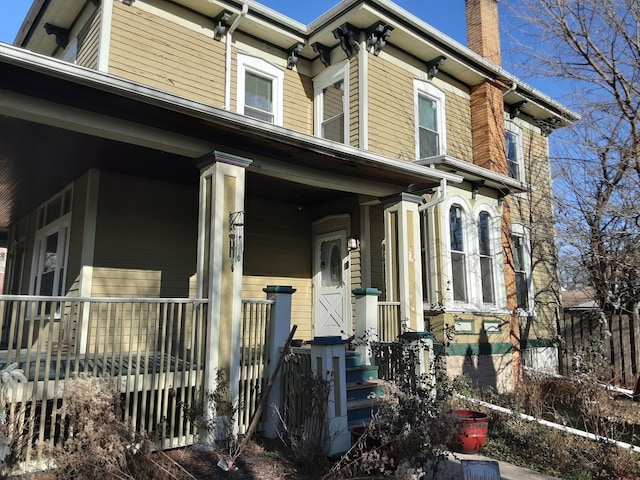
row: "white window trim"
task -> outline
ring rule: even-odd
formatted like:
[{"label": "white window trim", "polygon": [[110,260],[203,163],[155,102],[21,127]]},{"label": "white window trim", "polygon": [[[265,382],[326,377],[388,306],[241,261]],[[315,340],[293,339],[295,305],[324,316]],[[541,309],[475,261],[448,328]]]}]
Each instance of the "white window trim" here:
[{"label": "white window trim", "polygon": [[484,303],[482,295],[482,285],[480,259],[479,244],[477,229],[477,223],[474,234],[474,248],[473,255],[477,260],[473,262],[473,267],[478,270],[474,273],[474,278],[478,280],[474,286],[474,292],[478,292],[474,302],[482,306],[483,311],[504,311],[507,305],[506,296],[506,285],[504,275],[504,270],[502,240],[502,217],[492,208],[486,204],[481,204],[476,206],[473,212],[475,222],[479,222],[479,217],[482,212],[487,212],[491,219],[490,236],[491,248],[493,259],[492,265],[493,271],[494,303]]},{"label": "white window trim", "polygon": [[415,158],[420,160],[420,146],[418,100],[420,94],[426,95],[436,101],[437,105],[438,131],[440,138],[438,155],[445,155],[447,150],[446,133],[445,108],[445,93],[436,87],[432,83],[422,80],[414,79],[414,116],[415,154]]},{"label": "white window trim", "polygon": [[524,250],[524,257],[523,259],[525,271],[527,272],[527,278],[528,286],[527,284],[528,296],[528,310],[518,309],[521,316],[530,316],[535,315],[535,301],[533,275],[531,259],[530,229],[521,224],[511,224],[511,235],[521,237],[522,239]]},{"label": "white window trim", "polygon": [[349,60],[344,62],[328,68],[314,78],[313,82],[314,86],[314,134],[319,137],[322,136],[323,110],[323,104],[322,99],[323,89],[335,83],[340,80],[344,80],[344,96],[343,100],[344,124],[344,134],[345,144],[349,143]]},{"label": "white window trim", "polygon": [[284,71],[262,59],[244,54],[238,54],[237,59],[237,86],[236,111],[244,115],[245,79],[246,72],[251,72],[264,77],[271,79],[273,83],[273,113],[274,119],[273,124],[280,126],[283,124],[283,95]]},{"label": "white window trim", "polygon": [[516,145],[516,150],[519,178],[515,179],[525,183],[524,147],[523,146],[523,132],[522,128],[512,121],[508,119],[505,123],[505,133],[507,132],[511,133],[516,136],[517,140]]},{"label": "white window trim", "polygon": [[[445,259],[444,278],[445,293],[444,291],[445,306],[452,306],[456,310],[460,310],[469,311],[478,309],[473,300],[475,297],[475,289],[470,280],[473,274],[475,276],[475,270],[471,268],[472,251],[472,243],[470,240],[475,237],[472,232],[474,223],[470,221],[471,212],[466,201],[459,197],[452,197],[444,206],[442,213],[441,225],[444,225],[442,233],[445,248],[443,250]],[[450,208],[455,205],[460,206],[463,212],[464,217],[463,228],[463,238],[465,258],[465,285],[467,296],[467,302],[455,301],[453,291],[453,276],[451,252],[450,217]]]}]

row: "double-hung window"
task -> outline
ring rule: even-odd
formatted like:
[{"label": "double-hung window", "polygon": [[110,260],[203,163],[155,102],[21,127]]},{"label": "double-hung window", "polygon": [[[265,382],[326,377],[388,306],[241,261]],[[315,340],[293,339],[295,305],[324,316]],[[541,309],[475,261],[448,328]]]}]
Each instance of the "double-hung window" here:
[{"label": "double-hung window", "polygon": [[239,53],[238,58],[237,105],[237,111],[242,114],[277,125],[282,125],[282,107],[284,74],[282,70],[270,64],[264,60]]},{"label": "double-hung window", "polygon": [[467,302],[468,298],[467,291],[466,264],[467,263],[466,254],[464,232],[465,234],[465,213],[460,205],[455,204],[450,207],[449,214],[450,248],[452,278],[451,279],[451,285],[453,292],[453,300],[457,302]]},{"label": "double-hung window", "polygon": [[343,144],[348,137],[348,72],[349,62],[343,62],[343,64],[328,68],[314,79],[315,134],[320,137],[339,142]]},{"label": "double-hung window", "polygon": [[418,159],[436,156],[444,154],[446,149],[446,137],[444,113],[444,107],[445,97],[444,93],[429,83],[421,80],[414,80],[415,112],[415,120],[416,156]]},{"label": "double-hung window", "polygon": [[486,304],[491,304],[495,303],[494,272],[494,250],[492,238],[492,216],[486,211],[481,211],[478,218],[478,251],[479,255],[481,284],[482,298],[482,302]]},{"label": "double-hung window", "polygon": [[517,180],[524,181],[524,173],[523,142],[522,129],[514,123],[508,120],[505,125],[505,138],[508,176]]},{"label": "double-hung window", "polygon": [[512,248],[513,266],[515,274],[516,286],[517,306],[521,311],[528,312],[532,310],[533,303],[531,262],[530,261],[528,231],[521,225],[513,225],[511,237]]}]

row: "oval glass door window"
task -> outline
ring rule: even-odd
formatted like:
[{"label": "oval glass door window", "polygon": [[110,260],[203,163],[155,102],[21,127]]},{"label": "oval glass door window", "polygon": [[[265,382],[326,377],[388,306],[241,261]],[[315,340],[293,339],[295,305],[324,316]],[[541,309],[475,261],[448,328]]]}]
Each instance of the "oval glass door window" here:
[{"label": "oval glass door window", "polygon": [[343,284],[342,271],[342,257],[339,240],[331,240],[322,244],[321,260],[322,270],[322,286],[328,286],[339,287]]}]

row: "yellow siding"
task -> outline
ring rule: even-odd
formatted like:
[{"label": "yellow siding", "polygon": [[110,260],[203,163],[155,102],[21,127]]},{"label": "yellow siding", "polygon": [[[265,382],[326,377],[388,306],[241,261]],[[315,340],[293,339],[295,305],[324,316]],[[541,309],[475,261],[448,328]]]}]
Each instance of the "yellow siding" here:
[{"label": "yellow siding", "polygon": [[81,32],[78,37],[78,49],[76,61],[78,65],[93,69],[97,69],[98,65],[98,56],[100,29],[101,14],[102,10],[98,10],[92,17],[89,22]]},{"label": "yellow siding", "polygon": [[100,186],[96,233],[93,295],[109,296],[188,297],[191,278],[196,269],[197,222],[198,192],[196,188],[103,173],[100,178]]},{"label": "yellow siding", "polygon": [[400,159],[411,160],[415,159],[413,77],[409,72],[383,59],[370,55],[369,60],[369,149],[373,152]]},{"label": "yellow siding", "polygon": [[70,235],[66,283],[66,290],[67,294],[77,294],[79,286],[78,282],[81,268],[84,226],[87,202],[88,176],[86,173],[74,183],[70,230]]},{"label": "yellow siding", "polygon": [[307,134],[313,134],[313,84],[311,79],[293,70],[286,70],[284,80],[284,97],[283,126]]},{"label": "yellow siding", "polygon": [[359,62],[357,56],[355,56],[350,60],[349,75],[349,133],[348,131],[349,139],[348,144],[355,147],[359,147],[359,100],[360,96],[359,87]]},{"label": "yellow siding", "polygon": [[471,108],[470,101],[466,98],[446,90],[445,107],[447,142],[447,154],[453,157],[471,162],[473,162],[473,151],[471,121]]},{"label": "yellow siding", "polygon": [[249,198],[245,207],[245,236],[244,274],[250,276],[269,276],[305,278],[311,278],[311,234],[308,220],[306,216],[306,209],[300,209],[294,204],[288,204],[257,198]]},{"label": "yellow siding", "polygon": [[249,276],[245,275],[243,279],[243,291],[242,295],[243,299],[265,299],[266,295],[262,290],[268,285],[290,286],[297,290],[292,297],[292,313],[291,324],[298,327],[295,337],[307,340],[312,339],[312,282],[310,278],[305,278],[266,276]]},{"label": "yellow siding", "polygon": [[371,285],[364,285],[364,287],[376,288],[384,293],[379,298],[380,302],[386,300],[383,258],[384,252],[383,246],[384,234],[384,226],[383,207],[379,205],[370,207],[370,234],[371,264]]},{"label": "yellow siding", "polygon": [[224,44],[188,28],[132,6],[126,6],[118,2],[114,2],[114,16],[109,64],[109,72],[118,75],[189,98],[216,106],[222,106],[224,102]]}]

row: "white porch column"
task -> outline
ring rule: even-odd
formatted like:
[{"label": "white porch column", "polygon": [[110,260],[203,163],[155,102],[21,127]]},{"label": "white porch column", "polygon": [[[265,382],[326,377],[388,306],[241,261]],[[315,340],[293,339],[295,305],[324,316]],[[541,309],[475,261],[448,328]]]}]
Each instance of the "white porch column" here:
[{"label": "white porch column", "polygon": [[400,313],[403,324],[402,331],[422,332],[424,328],[423,295],[422,282],[422,264],[420,230],[420,215],[418,207],[423,201],[422,197],[402,192],[399,197],[386,200],[391,204],[385,209],[385,243],[386,283],[388,300],[401,302]]},{"label": "white porch column", "polygon": [[[270,359],[268,377],[269,379],[277,367],[279,357],[291,331],[291,314],[292,296],[297,290],[289,286],[269,286],[262,290],[267,294],[267,299],[276,301],[272,307],[272,313],[268,336],[269,351],[266,358]],[[264,426],[263,436],[270,438],[277,438],[277,429],[279,422],[279,417],[273,407],[282,407],[282,384],[281,374],[275,377],[269,396],[265,411],[263,412]]]},{"label": "white porch column", "polygon": [[229,383],[230,401],[236,405],[239,397],[239,363],[242,280],[243,270],[245,169],[251,164],[251,160],[215,151],[200,159],[200,196],[198,238],[197,296],[209,299],[207,321],[204,388],[208,393],[216,389],[216,370],[222,370]]},{"label": "white porch column", "polygon": [[328,442],[326,454],[332,456],[347,451],[351,445],[351,435],[348,429],[346,385],[345,343],[340,336],[334,337],[316,337],[311,343],[311,358],[312,374],[316,377],[328,381],[330,385],[327,413]]},{"label": "white porch column", "polygon": [[356,349],[361,355],[361,360],[363,365],[373,365],[373,358],[371,346],[371,341],[378,341],[378,297],[382,292],[375,288],[361,288],[352,291],[356,298],[355,303],[355,341],[357,345]]}]

